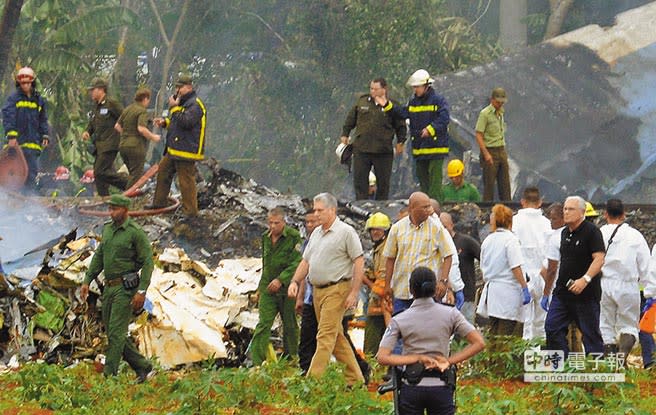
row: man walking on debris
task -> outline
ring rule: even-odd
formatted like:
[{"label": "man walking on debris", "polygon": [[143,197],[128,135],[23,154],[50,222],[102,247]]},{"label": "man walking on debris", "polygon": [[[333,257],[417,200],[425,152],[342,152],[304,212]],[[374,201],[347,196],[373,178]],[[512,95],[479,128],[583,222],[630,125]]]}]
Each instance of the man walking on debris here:
[{"label": "man walking on debris", "polygon": [[166,140],[165,154],[160,162],[155,193],[152,208],[163,208],[169,204],[167,200],[174,176],[177,173],[182,200],[182,210],[185,215],[192,217],[198,215],[198,207],[196,183],[195,177],[196,173],[195,163],[204,159],[206,123],[206,110],[204,104],[197,96],[192,84],[192,78],[187,75],[181,75],[175,83],[176,93],[168,99],[169,113],[168,118],[157,118],[153,121],[160,127],[168,129]]},{"label": "man walking on debris", "polygon": [[39,171],[39,158],[43,150],[49,143],[48,121],[45,100],[36,89],[36,79],[34,71],[28,67],[23,67],[18,72],[15,79],[16,83],[16,89],[8,98],[2,109],[3,126],[9,148],[19,146],[22,150],[28,169],[25,185],[26,189],[34,189],[36,185],[35,179]]},{"label": "man walking on debris", "polygon": [[314,308],[318,323],[317,347],[308,372],[309,376],[320,376],[324,373],[332,354],[340,362],[346,365],[346,381],[352,385],[365,380],[348,341],[344,334],[341,322],[347,309],[356,307],[364,270],[363,249],[355,229],[341,221],[337,216],[337,201],[334,196],[328,193],[322,193],[314,197],[314,210],[321,225],[312,234],[305,251],[288,289],[288,296],[295,298],[302,279],[309,275],[309,280],[313,287],[313,297]]},{"label": "man walking on debris", "polygon": [[[601,293],[600,272],[604,263],[605,251],[604,241],[600,230],[593,224],[584,219],[585,202],[580,196],[570,196],[565,201],[563,211],[566,226],[561,233],[560,254],[561,254],[560,267],[552,299],[548,309],[545,325],[547,350],[563,350],[567,357],[569,351],[566,338],[569,323],[574,321],[581,330],[586,353],[603,353],[603,342],[599,328],[600,304]],[[551,281],[547,281],[547,286],[551,286]]]},{"label": "man walking on debris", "polygon": [[[361,95],[348,114],[343,127],[340,139],[343,144],[348,144],[350,131],[355,128],[355,134],[352,141],[353,149],[353,180],[357,200],[368,199],[369,191],[369,175],[372,167],[374,168],[376,181],[376,200],[385,200],[389,199],[390,180],[395,150],[397,155],[402,153],[406,139],[406,129],[405,120],[390,112],[385,112],[381,106],[375,101],[376,97],[387,97],[387,84],[384,78],[376,78],[370,82],[370,93]],[[393,149],[393,142],[396,135],[396,149]]]},{"label": "man walking on debris", "polygon": [[412,141],[412,152],[416,165],[416,174],[420,184],[421,191],[442,203],[443,199],[442,189],[443,161],[449,152],[449,137],[447,129],[450,120],[449,111],[449,106],[445,98],[438,94],[431,85],[434,81],[426,70],[421,69],[414,72],[407,81],[407,85],[413,88],[414,94],[406,107],[401,107],[388,100],[384,96],[376,97],[376,101],[386,111],[390,111],[410,120],[410,133]]},{"label": "man walking on debris", "polygon": [[640,284],[647,286],[650,256],[648,244],[641,233],[626,223],[623,202],[618,199],[609,199],[606,205],[605,219],[608,223],[600,228],[606,247],[606,254],[604,264],[602,268],[600,328],[604,343],[604,351],[607,355],[611,353],[621,353],[621,360],[628,355],[634,345],[639,333],[637,325],[640,314]]},{"label": "man walking on debris", "polygon": [[88,89],[91,97],[95,104],[88,124],[81,138],[86,141],[91,139],[90,152],[95,158],[93,167],[97,193],[101,196],[109,196],[110,184],[121,190],[126,190],[127,176],[115,172],[114,163],[119,150],[119,133],[113,128],[123,111],[123,106],[117,101],[107,96],[108,83],[103,78],[94,78]]},{"label": "man walking on debris", "polygon": [[511,191],[508,158],[505,148],[505,138],[506,126],[503,107],[507,99],[505,90],[501,88],[494,88],[491,94],[490,104],[480,112],[476,125],[476,137],[480,150],[479,158],[483,172],[483,201],[494,201],[495,182],[498,187],[499,200],[504,201],[511,200]]},{"label": "man walking on debris", "polygon": [[527,274],[527,284],[533,301],[526,306],[523,334],[525,340],[545,338],[544,325],[546,313],[539,304],[544,291],[544,280],[540,274],[545,256],[547,241],[552,232],[550,221],[544,216],[541,209],[542,201],[538,187],[530,186],[524,189],[522,198],[520,202],[522,207],[514,216],[512,230],[519,238],[523,259],[522,270]]},{"label": "man walking on debris", "polygon": [[112,376],[117,374],[121,356],[136,373],[139,383],[146,381],[153,365],[142,356],[128,335],[128,327],[132,314],[138,312],[142,309],[154,266],[151,246],[144,231],[127,215],[131,200],[122,195],[114,194],[108,202],[112,221],[105,224],[102,233],[102,239],[96,250],[80,290],[81,299],[86,302],[89,292],[89,285],[104,269],[105,281],[101,298],[102,306],[101,310],[104,326],[107,331],[108,343],[105,366],[103,372],[105,376]]},{"label": "man walking on debris", "polygon": [[283,325],[283,337],[284,355],[288,357],[296,356],[298,352],[298,327],[294,310],[295,306],[295,300],[287,297],[287,290],[294,272],[301,259],[301,240],[299,232],[286,224],[285,213],[282,208],[275,208],[268,212],[268,230],[262,236],[262,259],[263,263],[262,274],[258,289],[259,303],[258,301],[259,320],[254,332],[251,344],[251,354],[254,365],[260,365],[265,361],[272,327],[276,315],[280,314]]}]

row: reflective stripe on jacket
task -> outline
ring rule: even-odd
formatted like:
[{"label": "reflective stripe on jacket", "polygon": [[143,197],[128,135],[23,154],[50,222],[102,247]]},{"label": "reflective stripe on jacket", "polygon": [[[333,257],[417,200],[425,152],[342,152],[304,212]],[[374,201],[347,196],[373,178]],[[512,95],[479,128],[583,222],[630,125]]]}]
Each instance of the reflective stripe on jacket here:
[{"label": "reflective stripe on jacket", "polygon": [[170,155],[172,158],[190,160],[203,160],[204,156],[206,121],[206,110],[204,105],[201,100],[197,97],[195,91],[181,97],[180,105],[170,108],[169,112],[169,116],[166,120],[166,124],[168,129],[166,153]]},{"label": "reflective stripe on jacket", "polygon": [[43,135],[48,135],[48,121],[46,111],[46,102],[39,94],[35,92],[29,97],[23,93],[19,88],[15,92],[10,95],[2,109],[3,126],[7,139],[17,139],[21,147],[41,151],[42,149],[41,143]]}]

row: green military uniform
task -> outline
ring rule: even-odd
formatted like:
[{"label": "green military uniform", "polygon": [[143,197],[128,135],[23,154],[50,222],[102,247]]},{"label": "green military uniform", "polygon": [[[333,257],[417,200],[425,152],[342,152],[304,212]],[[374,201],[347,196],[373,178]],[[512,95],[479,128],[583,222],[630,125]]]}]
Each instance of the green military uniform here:
[{"label": "green military uniform", "polygon": [[[392,112],[385,112],[368,93],[360,96],[356,103],[349,112],[342,129],[342,136],[348,136],[355,127],[353,139],[353,176],[356,199],[360,200],[368,198],[369,173],[373,166],[375,174],[377,187],[376,200],[387,200],[389,196],[390,182],[394,155],[393,142],[395,135],[398,143],[404,143],[406,139],[406,128],[405,119]],[[395,101],[391,101],[395,105],[399,105]]]},{"label": "green military uniform", "polygon": [[[266,355],[273,322],[279,312],[283,323],[283,337],[284,355],[289,356],[296,356],[298,352],[299,335],[295,312],[295,299],[287,297],[287,290],[292,277],[301,259],[300,249],[301,245],[301,238],[299,232],[293,228],[285,226],[281,235],[277,242],[273,246],[269,230],[265,232],[262,237],[263,264],[262,275],[258,288],[259,298],[259,321],[254,332],[251,344],[251,355],[254,364],[259,365],[266,360]],[[267,287],[276,278],[283,284],[276,294],[268,294]]]},{"label": "green military uniform", "polygon": [[[135,345],[128,337],[128,326],[132,315],[131,300],[138,291],[145,291],[148,287],[153,269],[152,249],[145,232],[134,222],[129,217],[123,224],[117,225],[112,222],[105,224],[102,234],[102,240],[97,249],[85,277],[84,283],[88,284],[99,275],[100,271],[105,270],[105,286],[101,296],[103,322],[107,331],[108,341],[104,371],[104,375],[113,375],[117,373],[121,357],[138,373],[149,372],[152,366],[139,352]],[[138,287],[128,290],[124,288],[120,281],[122,276],[130,272],[135,272],[141,270],[141,275]]]},{"label": "green military uniform", "polygon": [[94,171],[96,187],[98,194],[102,196],[109,196],[109,186],[112,185],[122,190],[126,188],[127,180],[125,176],[117,173],[114,168],[114,162],[119,149],[119,135],[114,126],[123,111],[123,106],[117,101],[107,97],[95,106],[86,130],[91,137],[93,145],[92,153],[95,157],[94,166]]},{"label": "green military uniform", "polygon": [[443,197],[445,202],[480,202],[481,196],[477,188],[471,183],[464,182],[460,187],[456,188],[452,182],[443,187]]},{"label": "green military uniform", "polygon": [[139,133],[138,128],[140,126],[148,128],[148,115],[145,107],[136,102],[125,108],[118,121],[123,130],[120,139],[119,149],[121,156],[129,171],[128,185],[126,186],[131,187],[143,174],[144,166],[148,144],[147,139]]},{"label": "green military uniform", "polygon": [[374,287],[370,291],[367,309],[367,317],[365,326],[364,343],[363,349],[366,354],[371,355],[376,355],[381,340],[386,328],[383,310],[383,303],[385,282],[386,258],[383,254],[385,246],[385,241],[381,241],[374,249],[373,254],[373,268],[366,271],[366,277],[374,282]]}]

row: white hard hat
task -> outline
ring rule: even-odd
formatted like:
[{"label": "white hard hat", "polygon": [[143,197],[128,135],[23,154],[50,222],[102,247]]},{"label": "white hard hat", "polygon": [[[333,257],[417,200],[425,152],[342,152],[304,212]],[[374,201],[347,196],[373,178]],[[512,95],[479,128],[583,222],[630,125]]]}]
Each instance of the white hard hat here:
[{"label": "white hard hat", "polygon": [[34,81],[35,77],[35,74],[32,68],[28,67],[23,67],[17,72],[16,79],[16,80],[20,82],[20,81],[25,80],[30,82]]},{"label": "white hard hat", "polygon": [[409,78],[407,82],[407,86],[420,86],[433,83],[435,79],[432,79],[427,71],[423,69],[419,69],[412,74]]}]

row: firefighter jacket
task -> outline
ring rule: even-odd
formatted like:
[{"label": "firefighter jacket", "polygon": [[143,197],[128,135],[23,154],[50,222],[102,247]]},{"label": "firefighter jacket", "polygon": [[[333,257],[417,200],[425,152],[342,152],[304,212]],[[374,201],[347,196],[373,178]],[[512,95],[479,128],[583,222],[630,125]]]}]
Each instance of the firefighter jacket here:
[{"label": "firefighter jacket", "polygon": [[28,97],[22,90],[18,89],[10,95],[2,109],[3,126],[7,140],[16,138],[22,148],[40,151],[43,149],[41,144],[44,136],[48,136],[48,122],[46,110],[46,103],[39,93],[35,91]]},{"label": "firefighter jacket", "polygon": [[[395,107],[390,100],[385,107],[385,111],[394,111],[410,121],[410,134],[412,142],[412,153],[415,158],[419,160],[426,160],[443,158],[449,154],[449,138],[447,129],[450,118],[449,113],[449,107],[447,101],[430,87],[422,97],[413,96],[406,107],[401,108]],[[421,132],[425,127],[431,135],[428,137],[421,137]]]},{"label": "firefighter jacket", "polygon": [[197,97],[196,92],[193,91],[180,98],[180,105],[169,108],[169,115],[166,119],[166,126],[168,130],[165,153],[175,159],[190,160],[195,161],[204,159],[204,155],[206,124],[206,110],[204,105],[201,100]]},{"label": "firefighter jacket", "polygon": [[[355,151],[366,153],[378,153],[393,154],[393,140],[396,134],[398,144],[406,141],[406,129],[405,120],[393,112],[385,112],[381,106],[380,107],[368,93],[359,97],[356,103],[349,112],[342,129],[342,136],[348,136],[352,129],[355,128],[355,132],[352,143]],[[398,105],[395,101],[393,104]]]}]

